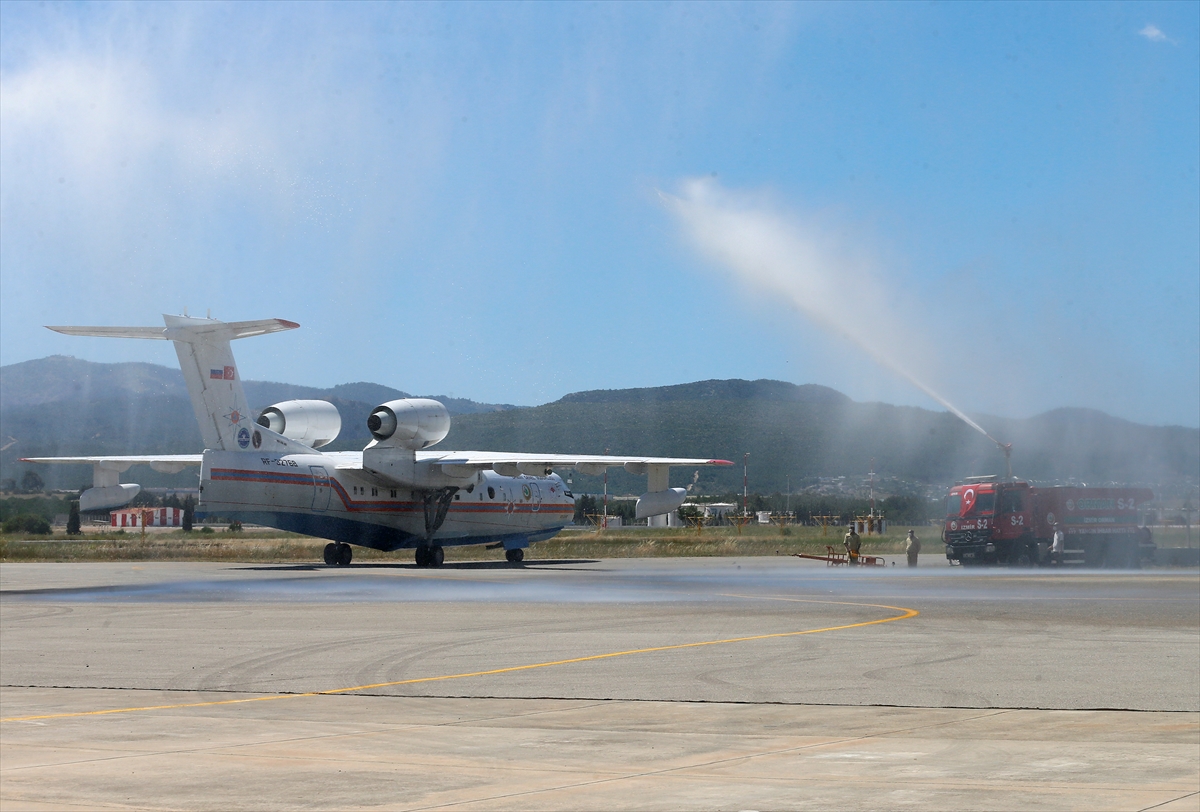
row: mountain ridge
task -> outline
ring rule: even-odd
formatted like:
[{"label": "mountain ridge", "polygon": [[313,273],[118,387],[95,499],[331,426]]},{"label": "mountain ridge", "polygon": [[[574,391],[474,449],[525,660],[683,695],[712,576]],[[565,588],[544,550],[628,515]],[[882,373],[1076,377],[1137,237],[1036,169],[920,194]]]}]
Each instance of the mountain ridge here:
[{"label": "mountain ridge", "polygon": [[[911,406],[857,402],[827,386],[766,380],[716,379],[668,386],[577,392],[540,406],[520,407],[441,397],[453,417],[449,436],[437,448],[558,453],[602,453],[723,458],[740,462],[746,452],[751,455],[750,487],[771,493],[813,478],[864,475],[868,470],[914,482],[941,483],[973,474],[1003,473],[1003,458],[993,444],[950,414]],[[0,368],[0,411],[5,448],[0,453],[3,477],[14,477],[19,457],[88,454],[196,453],[203,445],[179,370],[144,363],[97,364],[61,355]],[[1200,429],[1139,425],[1094,409],[1063,407],[1029,418],[974,417],[995,436],[1014,444],[1014,471],[1031,480],[1142,483],[1194,481],[1200,468]],[[269,381],[246,381],[247,396],[255,408],[295,397],[328,399],[343,415],[342,433],[328,450],[358,450],[368,443],[365,418],[379,402],[408,395],[400,389],[360,381],[323,389]],[[703,469],[695,483],[706,492],[741,490],[741,467]],[[610,485],[619,490],[638,487],[633,478],[618,470],[610,474]],[[671,484],[692,485],[693,471],[676,470]],[[603,482],[576,475],[580,488],[601,488]]]}]

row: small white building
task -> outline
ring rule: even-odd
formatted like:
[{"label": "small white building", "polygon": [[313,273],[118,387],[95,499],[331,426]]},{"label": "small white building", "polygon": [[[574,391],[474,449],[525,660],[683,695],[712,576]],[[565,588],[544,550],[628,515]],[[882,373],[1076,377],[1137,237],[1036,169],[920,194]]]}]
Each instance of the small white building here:
[{"label": "small white building", "polygon": [[701,510],[706,518],[710,519],[723,517],[730,513],[737,513],[740,507],[733,503],[696,503],[693,506]]}]

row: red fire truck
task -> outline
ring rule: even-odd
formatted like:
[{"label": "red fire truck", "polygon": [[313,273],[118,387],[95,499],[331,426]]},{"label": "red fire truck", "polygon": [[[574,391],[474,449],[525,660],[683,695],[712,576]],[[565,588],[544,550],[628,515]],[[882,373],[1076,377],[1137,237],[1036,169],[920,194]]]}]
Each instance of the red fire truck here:
[{"label": "red fire truck", "polygon": [[[1047,565],[1080,565],[1088,567],[1138,568],[1142,560],[1153,557],[1154,546],[1149,529],[1139,525],[1139,507],[1154,499],[1149,489],[1068,487],[1034,488],[1024,481],[991,477],[971,477],[951,488],[946,500],[946,519],[943,531],[946,556],[951,562],[965,565],[1006,564],[1018,566]],[[1056,528],[1063,532],[1062,544],[1055,550],[1054,539]]]}]

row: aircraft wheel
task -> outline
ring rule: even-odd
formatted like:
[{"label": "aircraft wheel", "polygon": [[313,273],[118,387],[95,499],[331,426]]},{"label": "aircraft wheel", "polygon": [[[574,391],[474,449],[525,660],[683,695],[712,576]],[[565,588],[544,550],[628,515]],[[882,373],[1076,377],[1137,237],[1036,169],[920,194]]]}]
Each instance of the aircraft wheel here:
[{"label": "aircraft wheel", "polygon": [[414,556],[416,566],[421,567],[428,566],[429,562],[428,553],[429,555],[429,548],[417,546]]},{"label": "aircraft wheel", "polygon": [[338,545],[331,542],[326,545],[324,549],[324,563],[329,566],[334,566],[338,564]]},{"label": "aircraft wheel", "polygon": [[444,549],[440,546],[434,546],[430,548],[427,560],[428,565],[432,567],[441,567],[444,561]]},{"label": "aircraft wheel", "polygon": [[352,560],[353,554],[351,546],[347,544],[340,544],[337,553],[337,564],[340,566],[348,566]]},{"label": "aircraft wheel", "polygon": [[513,563],[519,563],[523,561],[524,555],[524,550],[520,548],[506,550],[506,561]]}]

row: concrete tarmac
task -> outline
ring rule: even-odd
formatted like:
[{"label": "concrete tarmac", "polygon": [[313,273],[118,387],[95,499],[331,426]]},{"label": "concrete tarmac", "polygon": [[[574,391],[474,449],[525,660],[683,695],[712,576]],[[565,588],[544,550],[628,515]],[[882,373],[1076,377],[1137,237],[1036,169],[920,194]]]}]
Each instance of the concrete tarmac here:
[{"label": "concrete tarmac", "polygon": [[792,558],[714,558],[461,564],[428,571],[407,564],[340,567],[229,564],[5,564],[0,570],[0,805],[4,810],[65,808],[702,809],[906,808],[957,809],[1200,809],[1200,575],[1176,571],[1128,573],[950,569],[943,566],[846,571]]}]

